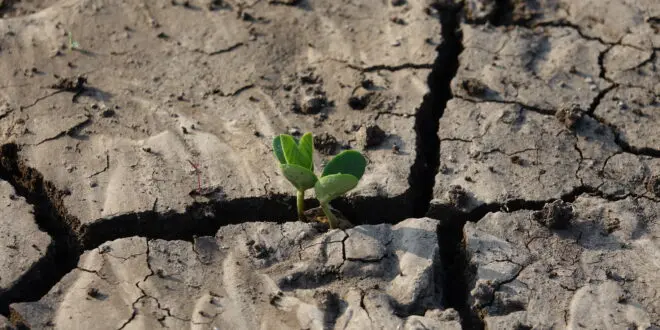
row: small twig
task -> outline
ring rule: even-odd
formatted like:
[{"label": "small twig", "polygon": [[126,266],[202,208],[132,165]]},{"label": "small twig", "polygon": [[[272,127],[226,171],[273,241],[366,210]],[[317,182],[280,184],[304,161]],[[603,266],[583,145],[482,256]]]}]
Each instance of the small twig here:
[{"label": "small twig", "polygon": [[201,193],[201,172],[199,168],[199,165],[194,163],[190,160],[188,160],[188,161],[194,169],[197,176],[198,186],[197,192],[200,193]]}]

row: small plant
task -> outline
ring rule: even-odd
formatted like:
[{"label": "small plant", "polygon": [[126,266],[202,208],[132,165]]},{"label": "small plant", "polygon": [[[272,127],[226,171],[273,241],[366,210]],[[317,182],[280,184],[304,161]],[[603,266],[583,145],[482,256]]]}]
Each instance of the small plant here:
[{"label": "small plant", "polygon": [[306,133],[300,140],[296,140],[292,136],[284,134],[275,137],[273,141],[273,150],[276,157],[280,163],[280,169],[287,180],[292,183],[297,190],[297,208],[299,220],[304,221],[304,192],[313,187],[318,180],[314,173],[313,156],[313,139],[311,133]]},{"label": "small plant", "polygon": [[299,220],[305,221],[304,208],[304,195],[306,190],[314,188],[316,196],[320,203],[322,209],[328,220],[329,228],[336,228],[339,222],[329,208],[329,203],[336,198],[356,187],[366,168],[366,161],[362,154],[353,150],[346,150],[334,157],[325,167],[319,179],[314,172],[313,157],[313,139],[311,133],[306,133],[299,140],[287,134],[282,134],[273,139],[273,151],[280,164],[280,169],[285,177],[297,190],[297,208]]},{"label": "small plant", "polygon": [[67,32],[69,44],[69,50],[76,50],[80,49],[80,44],[76,41],[73,39],[72,34],[70,31]]}]

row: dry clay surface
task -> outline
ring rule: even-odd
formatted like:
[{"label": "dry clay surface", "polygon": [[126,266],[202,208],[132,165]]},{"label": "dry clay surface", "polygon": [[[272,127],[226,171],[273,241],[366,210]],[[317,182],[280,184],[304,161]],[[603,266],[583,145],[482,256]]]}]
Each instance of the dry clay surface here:
[{"label": "dry clay surface", "polygon": [[40,230],[36,222],[33,207],[27,203],[23,197],[18,196],[15,189],[7,182],[0,179],[0,303],[6,304],[13,299],[20,299],[20,292],[14,289],[29,285],[29,281],[39,276],[39,270],[48,268],[51,256],[52,240],[47,233]]},{"label": "dry clay surface", "polygon": [[[212,6],[202,2],[74,0],[61,1],[34,14],[1,20],[3,84],[0,88],[0,142],[21,146],[20,159],[65,193],[61,201],[78,233],[105,220],[147,212],[184,214],[195,202],[243,201],[291,192],[291,185],[279,174],[270,149],[273,136],[282,133],[300,134],[312,130],[318,137],[317,148],[325,152],[316,162],[317,168],[331,155],[345,148],[367,149],[368,169],[358,188],[351,193],[353,198],[392,199],[391,207],[382,209],[382,215],[410,213],[411,196],[408,182],[416,157],[415,114],[429,88],[426,82],[442,37],[439,19],[421,0],[397,7],[377,2],[350,2],[314,1],[296,6],[268,1],[239,2],[221,1]],[[270,217],[252,206],[244,217]],[[70,50],[69,33],[80,49]],[[395,16],[406,24],[390,21]],[[194,166],[200,169],[199,181]]]},{"label": "dry clay surface", "polygon": [[[660,3],[652,0],[547,0],[383,1],[199,1],[0,0],[0,266],[0,314],[0,329],[16,326],[64,329],[154,329],[159,328],[236,329],[656,329],[660,328],[660,225],[660,73]],[[355,224],[393,222],[329,231],[321,225],[248,221],[293,220],[292,186],[279,174],[269,146],[274,134],[315,132],[316,169],[341,150],[352,148],[365,152],[368,168],[358,188],[337,203]],[[54,255],[77,268],[54,271]]]},{"label": "dry clay surface", "polygon": [[450,84],[453,95],[439,121],[440,159],[429,213],[438,218],[451,214],[469,220],[462,230],[465,258],[461,274],[467,278],[468,308],[486,329],[657,329],[660,325],[658,281],[660,250],[660,138],[659,75],[657,67],[659,3],[650,1],[511,1],[509,17],[496,17],[494,25],[475,24],[498,11],[491,1],[466,1],[470,23],[461,24],[462,46],[457,73]]},{"label": "dry clay surface", "polygon": [[[491,212],[477,223],[467,223],[465,227],[465,242],[470,264],[476,271],[471,283],[470,306],[484,316],[486,329],[513,329],[521,327],[539,329],[566,327],[572,329],[657,329],[660,318],[660,280],[658,276],[660,249],[658,238],[660,209],[656,203],[643,199],[628,198],[614,202],[592,197],[579,197],[572,205],[562,202],[547,205],[542,211]],[[548,223],[565,225],[563,229],[548,229]]]},{"label": "dry clay surface", "polygon": [[[549,201],[584,190],[611,197],[642,196],[658,200],[660,193],[655,187],[660,171],[660,134],[656,127],[660,122],[655,86],[632,87],[600,77],[602,71],[614,74],[619,71],[599,66],[600,53],[607,54],[608,46],[596,40],[584,39],[574,28],[549,26],[532,30],[520,27],[508,28],[490,28],[482,26],[462,25],[464,50],[461,54],[459,71],[451,83],[455,98],[449,101],[439,124],[440,154],[440,168],[436,177],[432,209],[442,210],[452,206],[468,213],[482,205],[504,205],[521,201]],[[639,75],[639,82],[647,75],[653,75],[655,84],[660,80],[659,72],[654,71]]]},{"label": "dry clay surface", "polygon": [[253,223],[223,227],[214,237],[196,237],[194,242],[153,240],[137,237],[125,238],[106,243],[82,255],[77,268],[66,276],[39,302],[12,305],[13,316],[32,328],[83,329],[151,329],[167,327],[177,329],[419,329],[461,329],[456,310],[440,310],[437,304],[442,293],[438,286],[439,250],[437,236],[438,220],[423,218],[405,220],[396,225],[367,225],[321,233],[310,224],[296,223]]}]

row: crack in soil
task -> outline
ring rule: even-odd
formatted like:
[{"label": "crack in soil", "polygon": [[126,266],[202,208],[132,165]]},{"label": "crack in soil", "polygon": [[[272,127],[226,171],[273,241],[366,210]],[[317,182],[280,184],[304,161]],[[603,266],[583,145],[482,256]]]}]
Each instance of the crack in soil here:
[{"label": "crack in soil", "polygon": [[599,91],[590,104],[588,110],[587,109],[587,114],[593,114],[598,106],[600,105],[600,103],[609,92],[620,86],[617,84],[611,84],[611,85]]},{"label": "crack in soil", "polygon": [[193,50],[193,51],[208,55],[208,56],[212,56],[224,53],[230,52],[236,49],[245,45],[245,43],[243,42],[239,42],[237,43],[232,45],[225,48],[216,50],[217,51],[208,52],[198,49]]},{"label": "crack in soil", "polygon": [[[110,167],[110,158],[108,150],[106,150],[106,163],[103,169],[92,174],[87,177],[87,178],[91,178],[102,173],[106,172]],[[155,205],[155,202],[154,203]]]},{"label": "crack in soil", "polygon": [[37,146],[47,142],[55,140],[65,136],[65,135],[72,136],[76,136],[78,132],[84,128],[92,123],[91,116],[88,114],[86,114],[85,119],[78,122],[73,126],[65,130],[61,131],[54,136],[46,138],[33,145]]},{"label": "crack in soil", "polygon": [[50,236],[53,242],[45,256],[12,287],[0,294],[0,314],[8,314],[10,304],[13,303],[37,300],[46,293],[66,274],[77,266],[79,257],[83,250],[80,242],[73,229],[79,225],[63,210],[62,199],[63,193],[57,190],[51,183],[44,181],[42,175],[18,160],[18,147],[14,144],[0,145],[0,178],[10,183],[14,188],[19,196],[24,197],[28,203],[34,207],[34,217],[39,228]]},{"label": "crack in soil", "polygon": [[587,116],[589,116],[603,125],[608,127],[612,131],[614,135],[614,141],[624,152],[638,156],[648,156],[654,158],[660,158],[660,149],[653,148],[649,147],[636,147],[631,145],[624,140],[623,140],[621,136],[622,134],[619,128],[615,125],[609,122],[603,118],[590,112]]},{"label": "crack in soil", "polygon": [[[533,201],[521,199],[512,200],[502,203],[483,204],[470,212],[464,212],[451,205],[442,205],[429,210],[427,216],[438,219],[442,219],[437,234],[439,238],[440,249],[443,271],[446,277],[444,281],[444,299],[445,307],[451,307],[459,311],[461,316],[463,329],[484,329],[485,325],[479,314],[468,305],[468,280],[476,274],[476,269],[470,269],[469,258],[465,246],[463,229],[466,222],[477,222],[491,212],[504,212],[509,213],[522,210],[536,211],[542,210],[544,206],[557,200],[572,203],[579,197],[583,195],[592,195],[612,201],[622,200],[630,196],[607,196],[597,189],[586,185],[582,185],[563,195],[558,199],[554,198],[543,201]],[[645,196],[633,196],[637,198],[649,198]]]},{"label": "crack in soil", "polygon": [[351,64],[347,64],[348,67],[352,69],[364,72],[372,72],[381,70],[394,72],[396,71],[410,69],[433,69],[437,68],[436,63],[431,64],[421,63],[423,64],[409,63],[405,63],[393,66],[389,65],[379,64],[381,65],[374,65],[366,67],[362,67]]},{"label": "crack in soil", "polygon": [[475,103],[494,103],[505,104],[516,105],[520,107],[525,110],[538,113],[542,115],[553,116],[557,110],[542,108],[530,105],[517,101],[505,100],[485,99],[481,100],[472,98],[468,98],[463,96],[457,95],[455,98],[463,100],[468,102]]},{"label": "crack in soil", "polygon": [[[435,177],[439,168],[441,147],[438,135],[439,121],[443,115],[448,101],[454,97],[451,88],[451,82],[458,71],[460,54],[463,50],[463,36],[460,30],[460,14],[464,7],[462,3],[458,5],[434,5],[440,14],[443,42],[438,48],[438,54],[428,79],[430,93],[426,95],[416,118],[415,129],[417,136],[416,146],[418,151],[418,158],[411,170],[410,186],[416,194],[415,203],[415,217],[427,216],[441,220],[437,230],[441,262],[439,272],[444,275],[439,277],[439,285],[442,291],[443,307],[456,309],[460,316],[462,329],[484,329],[484,322],[468,307],[467,257],[463,243],[463,230],[464,220],[447,214],[431,214],[430,203],[433,197],[433,188],[435,184]],[[451,214],[458,215],[455,209]]]},{"label": "crack in soil", "polygon": [[[399,65],[377,65],[361,67],[345,63],[351,69],[367,72],[383,70],[392,71],[411,69],[431,69],[428,79],[429,90],[415,116],[416,147],[417,155],[409,179],[410,189],[402,196],[391,198],[371,197],[367,198],[339,199],[335,202],[339,209],[350,218],[366,219],[363,223],[393,223],[409,216],[429,216],[442,220],[437,231],[440,247],[441,271],[445,276],[436,284],[443,287],[443,305],[457,310],[461,316],[461,324],[464,329],[484,329],[484,323],[468,304],[468,279],[474,272],[470,267],[464,244],[463,226],[467,221],[476,222],[490,212],[526,210],[541,210],[545,204],[558,199],[535,201],[519,199],[503,203],[485,204],[466,214],[451,205],[430,209],[440,156],[439,121],[449,100],[453,98],[450,84],[459,67],[459,55],[463,49],[459,18],[463,5],[435,5],[441,18],[443,43],[437,47],[438,55],[433,64],[404,63]],[[105,242],[123,237],[142,236],[147,240],[147,256],[149,252],[148,240],[153,238],[186,240],[192,242],[195,236],[214,236],[221,225],[241,223],[268,218],[281,222],[295,219],[294,197],[270,193],[266,196],[209,203],[193,203],[183,214],[171,213],[159,213],[154,210],[127,214],[85,225],[67,213],[62,201],[63,193],[34,169],[27,166],[18,156],[19,147],[13,143],[0,146],[0,177],[12,184],[19,194],[35,207],[35,217],[39,226],[54,239],[54,248],[45,258],[55,265],[54,271],[44,272],[48,276],[20,282],[6,294],[0,295],[0,313],[6,313],[9,303],[37,300],[46,293],[67,273],[76,268],[82,250],[98,247]],[[600,92],[590,105],[590,116],[614,130],[616,141],[626,152],[660,158],[660,150],[633,147],[622,141],[614,126],[592,114],[606,94],[619,85],[613,84]],[[146,294],[139,285],[155,274],[147,260],[151,273],[134,285],[143,293],[132,304],[133,312],[120,328],[121,330],[134,320],[137,314],[136,304],[143,299],[154,299],[159,309],[166,312],[167,316],[183,320],[171,314],[168,308],[162,308],[158,299]],[[584,193],[612,200],[628,198],[605,196],[596,188],[582,185],[560,197],[563,201],[572,202]],[[534,26],[556,26],[573,28],[585,39],[598,41],[605,45],[616,45],[583,34],[579,26],[565,22],[546,22]],[[554,110],[537,108],[514,101],[483,100],[483,102],[509,103],[545,115],[554,115]],[[207,55],[226,53],[245,45],[240,43],[212,53],[197,51]],[[600,77],[609,81],[602,63],[607,50],[599,55]],[[219,92],[220,96],[234,96],[255,86],[250,84],[228,94]],[[348,234],[341,240],[343,261],[347,261],[345,246]],[[363,302],[366,293],[362,292],[360,305],[372,320]],[[384,112],[377,115],[409,116]],[[56,92],[36,100],[34,104],[61,91]],[[109,169],[109,157],[104,168],[100,173]],[[43,270],[46,265],[41,265],[37,270]],[[303,249],[300,245],[299,258]],[[83,271],[97,272],[78,268]]]}]

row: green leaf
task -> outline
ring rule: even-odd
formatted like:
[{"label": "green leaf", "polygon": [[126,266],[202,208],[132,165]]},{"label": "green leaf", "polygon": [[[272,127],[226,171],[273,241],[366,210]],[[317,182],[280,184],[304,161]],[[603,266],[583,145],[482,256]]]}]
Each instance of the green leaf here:
[{"label": "green leaf", "polygon": [[[301,151],[299,146],[296,140],[292,136],[283,134],[280,137],[282,148],[287,164],[295,164],[307,169],[312,169],[312,162],[311,153],[307,154]],[[305,148],[309,148],[306,145]]]},{"label": "green leaf", "polygon": [[334,174],[349,174],[353,176],[358,180],[361,178],[365,171],[366,165],[366,160],[360,152],[353,150],[346,150],[334,157],[326,166],[323,171],[322,176],[323,177]]},{"label": "green leaf", "polygon": [[300,165],[313,171],[313,138],[312,133],[308,132],[308,133],[304,134],[300,140],[298,144],[298,148],[301,153],[305,158],[305,160],[309,162],[309,166]]},{"label": "green leaf", "polygon": [[284,176],[290,182],[300,191],[304,191],[313,187],[317,181],[316,175],[311,171],[307,169],[297,165],[293,164],[281,164],[280,167]]},{"label": "green leaf", "polygon": [[331,174],[320,178],[315,184],[314,187],[317,199],[322,203],[327,203],[349,191],[358,185],[358,180],[355,176],[348,174]]},{"label": "green leaf", "polygon": [[286,159],[282,148],[281,139],[281,135],[277,135],[273,140],[273,151],[280,164],[286,164]]},{"label": "green leaf", "polygon": [[289,164],[293,164],[297,165],[305,167],[301,165],[303,159],[303,155],[300,152],[298,148],[297,141],[293,137],[289,135],[284,134],[279,136],[280,138],[284,155],[285,155],[286,163]]}]

